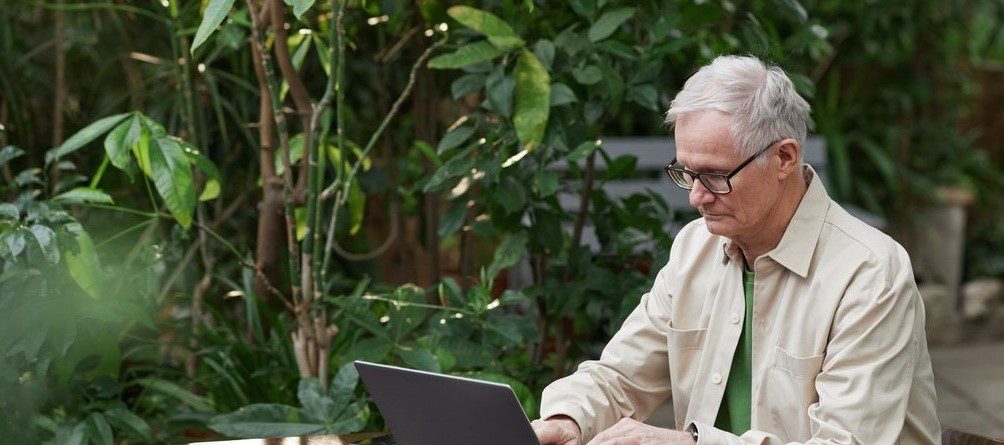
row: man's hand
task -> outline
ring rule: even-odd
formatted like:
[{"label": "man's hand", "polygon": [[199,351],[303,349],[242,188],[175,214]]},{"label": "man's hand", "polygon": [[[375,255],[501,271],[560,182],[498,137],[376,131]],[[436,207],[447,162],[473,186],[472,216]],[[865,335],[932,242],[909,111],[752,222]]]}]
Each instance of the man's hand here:
[{"label": "man's hand", "polygon": [[542,445],[581,445],[581,430],[577,423],[569,417],[565,416],[554,416],[544,420],[538,419],[533,421],[531,425],[539,440]]},{"label": "man's hand", "polygon": [[693,445],[695,442],[691,433],[687,432],[657,428],[629,418],[623,418],[618,423],[596,436],[588,445]]}]

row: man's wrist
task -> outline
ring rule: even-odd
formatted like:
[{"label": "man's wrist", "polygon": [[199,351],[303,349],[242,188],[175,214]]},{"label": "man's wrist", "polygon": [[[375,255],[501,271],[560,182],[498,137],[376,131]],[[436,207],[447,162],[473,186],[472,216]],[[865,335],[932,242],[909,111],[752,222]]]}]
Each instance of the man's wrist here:
[{"label": "man's wrist", "polygon": [[563,423],[568,423],[577,436],[580,438],[582,437],[582,431],[580,426],[575,419],[567,415],[562,414],[558,414],[547,418],[546,421],[559,421]]}]

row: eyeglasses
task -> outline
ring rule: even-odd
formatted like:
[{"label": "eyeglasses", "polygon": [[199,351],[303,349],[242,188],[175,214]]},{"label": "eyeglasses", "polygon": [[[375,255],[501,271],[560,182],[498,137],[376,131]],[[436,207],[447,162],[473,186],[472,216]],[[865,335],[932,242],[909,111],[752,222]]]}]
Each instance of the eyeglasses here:
[{"label": "eyeglasses", "polygon": [[697,173],[676,165],[677,161],[675,157],[669,165],[663,167],[670,179],[679,187],[686,190],[692,190],[695,181],[698,180],[711,192],[717,195],[722,195],[730,193],[733,189],[729,180],[741,171],[741,170],[781,140],[778,140],[771,143],[751,156],[730,172],[726,173]]}]

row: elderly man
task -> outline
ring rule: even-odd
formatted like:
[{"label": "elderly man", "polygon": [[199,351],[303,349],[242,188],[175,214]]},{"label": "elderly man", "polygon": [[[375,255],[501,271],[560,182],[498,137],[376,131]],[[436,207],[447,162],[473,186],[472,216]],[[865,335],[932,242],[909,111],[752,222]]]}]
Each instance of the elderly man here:
[{"label": "elderly man", "polygon": [[[597,360],[582,363],[574,374],[550,384],[543,392],[541,418],[532,424],[543,445],[698,444],[930,444],[939,442],[940,428],[935,409],[935,388],[924,328],[924,311],[906,252],[893,239],[855,218],[830,199],[816,172],[802,161],[810,108],[783,71],[752,57],[721,56],[692,76],[669,106],[666,121],[675,126],[677,157],[665,168],[672,182],[690,192],[689,201],[703,216],[682,229],[675,239],[668,264]],[[660,429],[640,423],[671,394],[677,430]]]}]

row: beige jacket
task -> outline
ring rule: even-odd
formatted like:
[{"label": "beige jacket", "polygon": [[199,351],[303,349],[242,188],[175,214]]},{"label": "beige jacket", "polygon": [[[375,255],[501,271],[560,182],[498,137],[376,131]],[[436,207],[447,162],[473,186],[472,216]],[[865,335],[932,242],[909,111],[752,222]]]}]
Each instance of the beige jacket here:
[{"label": "beige jacket", "polygon": [[924,309],[905,250],[889,237],[852,216],[830,199],[820,181],[811,179],[808,189],[777,247],[756,259],[752,335],[752,430],[740,436],[713,428],[745,317],[740,251],[730,240],[709,233],[702,218],[689,224],[676,236],[668,263],[659,273],[654,284],[603,351],[599,360],[583,362],[575,373],[548,386],[543,392],[541,418],[564,414],[577,420],[587,441],[625,416],[642,421],[672,393],[676,426],[682,429],[693,423],[700,433],[699,444],[925,444],[940,443],[940,427],[935,408],[935,388],[924,328]]}]

